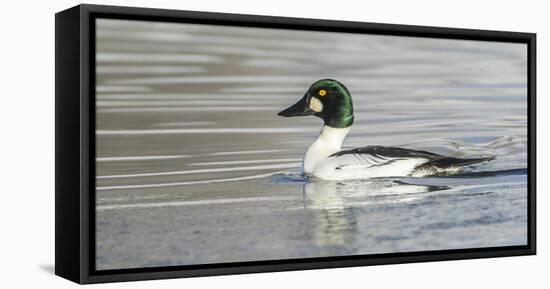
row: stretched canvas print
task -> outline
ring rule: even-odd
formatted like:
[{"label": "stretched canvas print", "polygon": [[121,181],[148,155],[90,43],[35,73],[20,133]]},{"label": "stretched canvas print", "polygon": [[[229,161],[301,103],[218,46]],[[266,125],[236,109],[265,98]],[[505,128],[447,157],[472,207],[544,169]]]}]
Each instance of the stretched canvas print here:
[{"label": "stretched canvas print", "polygon": [[527,132],[527,50],[525,44],[267,29],[190,24],[98,19],[96,52],[97,216],[97,269],[108,269],[401,252],[520,245],[527,244],[526,136]]},{"label": "stretched canvas print", "polygon": [[[530,42],[504,38],[464,37],[392,32],[384,33],[383,27],[373,33],[330,29],[330,20],[321,27],[303,25],[295,28],[282,25],[263,25],[260,17],[250,24],[217,22],[215,15],[189,14],[200,22],[175,16],[146,19],[146,9],[131,10],[140,15],[108,14],[109,8],[99,8],[100,13],[89,16],[89,66],[90,158],[89,201],[89,234],[82,253],[93,274],[135,274],[130,279],[141,279],[139,272],[213,268],[246,268],[242,270],[211,271],[220,274],[247,272],[246,264],[254,264],[256,271],[290,269],[281,266],[297,262],[305,268],[316,268],[315,262],[354,260],[358,263],[328,263],[318,266],[357,265],[372,256],[384,264],[384,256],[429,256],[443,251],[448,258],[476,257],[469,252],[496,252],[494,256],[516,249],[508,255],[534,253],[532,209],[531,168],[530,101],[533,101]],[[186,276],[212,274],[194,271]]]}]

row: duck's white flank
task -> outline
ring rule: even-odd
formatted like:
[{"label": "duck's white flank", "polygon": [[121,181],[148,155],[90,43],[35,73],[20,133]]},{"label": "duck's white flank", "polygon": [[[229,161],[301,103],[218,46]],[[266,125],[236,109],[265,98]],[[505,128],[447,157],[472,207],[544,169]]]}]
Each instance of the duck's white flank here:
[{"label": "duck's white flank", "polygon": [[317,140],[310,146],[306,153],[304,157],[303,164],[303,172],[306,174],[312,174],[315,167],[319,162],[325,159],[329,156],[335,153],[340,151],[343,141],[350,130],[350,127],[346,128],[335,128],[328,126],[323,126],[321,133]]}]

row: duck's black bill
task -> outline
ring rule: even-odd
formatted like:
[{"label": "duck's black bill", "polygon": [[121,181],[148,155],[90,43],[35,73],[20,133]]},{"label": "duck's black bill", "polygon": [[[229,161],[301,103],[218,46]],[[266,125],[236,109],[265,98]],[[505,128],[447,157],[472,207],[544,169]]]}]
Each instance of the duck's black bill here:
[{"label": "duck's black bill", "polygon": [[282,111],[277,114],[280,116],[288,117],[299,116],[306,116],[311,115],[315,112],[309,108],[306,101],[306,97],[304,96],[303,98],[293,105]]}]

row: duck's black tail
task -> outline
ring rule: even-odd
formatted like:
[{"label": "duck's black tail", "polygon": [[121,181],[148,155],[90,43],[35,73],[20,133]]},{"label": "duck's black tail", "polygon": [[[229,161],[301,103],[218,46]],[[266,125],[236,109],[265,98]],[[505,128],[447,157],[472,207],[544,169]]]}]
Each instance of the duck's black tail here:
[{"label": "duck's black tail", "polygon": [[492,160],[496,157],[492,156],[487,156],[489,157],[473,158],[464,158],[444,157],[431,160],[417,167],[416,169],[419,170],[434,168],[443,169],[461,167],[474,164]]}]

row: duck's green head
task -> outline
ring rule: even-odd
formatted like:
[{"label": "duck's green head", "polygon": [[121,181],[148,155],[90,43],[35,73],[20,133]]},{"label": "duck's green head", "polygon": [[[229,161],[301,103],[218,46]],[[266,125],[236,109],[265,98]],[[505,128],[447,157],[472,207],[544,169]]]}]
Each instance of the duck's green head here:
[{"label": "duck's green head", "polygon": [[325,125],[336,128],[345,128],[351,126],[354,120],[353,111],[353,107],[351,95],[345,86],[341,83],[332,79],[323,79],[314,83],[297,103],[278,113],[278,115],[288,117],[314,115],[324,120]]}]

